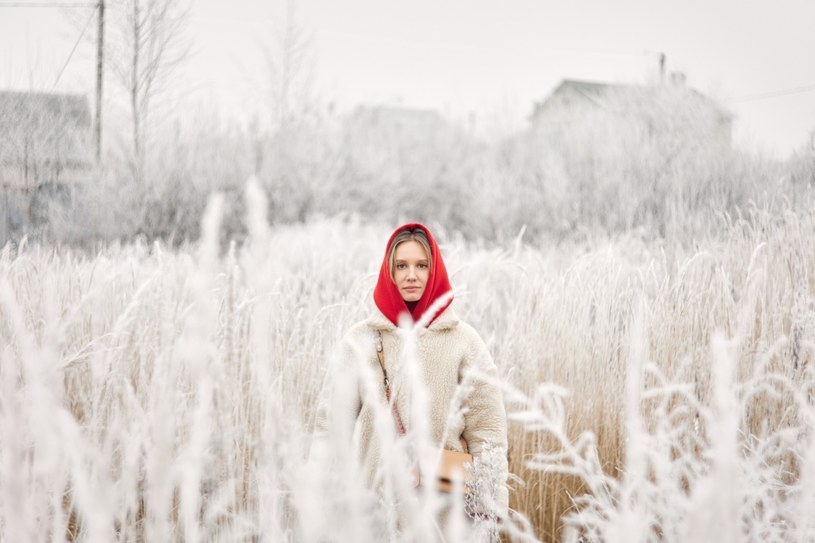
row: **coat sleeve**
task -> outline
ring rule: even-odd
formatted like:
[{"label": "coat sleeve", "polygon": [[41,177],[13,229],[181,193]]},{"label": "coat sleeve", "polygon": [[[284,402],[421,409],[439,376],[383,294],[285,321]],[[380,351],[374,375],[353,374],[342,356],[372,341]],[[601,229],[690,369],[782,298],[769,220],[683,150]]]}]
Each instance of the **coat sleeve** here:
[{"label": "coat sleeve", "polygon": [[497,382],[497,368],[483,341],[474,330],[470,329],[472,336],[465,361],[461,369],[462,384],[470,389],[463,402],[464,412],[464,427],[463,436],[474,459],[474,469],[477,480],[484,488],[478,491],[485,495],[483,506],[493,510],[501,518],[506,518],[508,510],[508,490],[507,486],[508,472],[507,450],[508,446],[507,429],[507,421],[502,392]]}]

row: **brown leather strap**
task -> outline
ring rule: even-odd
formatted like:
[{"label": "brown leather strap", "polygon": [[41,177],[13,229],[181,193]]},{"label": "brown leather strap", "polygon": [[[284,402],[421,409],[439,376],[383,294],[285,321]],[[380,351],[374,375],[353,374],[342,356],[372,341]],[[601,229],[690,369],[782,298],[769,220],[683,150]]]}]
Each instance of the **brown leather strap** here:
[{"label": "brown leather strap", "polygon": [[399,435],[405,435],[406,431],[396,405],[395,401],[391,401],[391,392],[384,360],[384,352],[383,348],[382,335],[380,329],[377,332],[377,343],[376,345],[377,355],[383,374],[383,380],[386,399],[391,406],[391,408]]}]

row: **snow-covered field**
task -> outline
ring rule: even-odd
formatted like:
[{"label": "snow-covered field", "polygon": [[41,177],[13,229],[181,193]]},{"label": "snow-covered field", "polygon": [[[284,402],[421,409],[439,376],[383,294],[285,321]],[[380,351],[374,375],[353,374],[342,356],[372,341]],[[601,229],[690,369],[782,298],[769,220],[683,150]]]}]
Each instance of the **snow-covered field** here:
[{"label": "snow-covered field", "polygon": [[[388,539],[369,496],[359,487],[339,442],[329,463],[308,459],[314,415],[333,347],[350,324],[366,316],[384,244],[392,226],[331,219],[269,229],[260,192],[250,192],[249,243],[218,250],[218,200],[211,200],[199,245],[170,250],[160,244],[113,246],[90,256],[33,244],[0,253],[0,541],[211,541],[368,541]],[[560,246],[468,244],[453,232],[436,231],[457,293],[456,309],[487,341],[503,379],[510,426],[511,507],[518,513],[505,527],[510,538],[579,541],[815,541],[815,369],[815,216],[810,214],[769,215],[756,211],[726,226],[721,239],[686,248],[677,242],[645,242],[632,235]],[[425,532],[435,499],[421,495],[411,521],[417,535]]]}]

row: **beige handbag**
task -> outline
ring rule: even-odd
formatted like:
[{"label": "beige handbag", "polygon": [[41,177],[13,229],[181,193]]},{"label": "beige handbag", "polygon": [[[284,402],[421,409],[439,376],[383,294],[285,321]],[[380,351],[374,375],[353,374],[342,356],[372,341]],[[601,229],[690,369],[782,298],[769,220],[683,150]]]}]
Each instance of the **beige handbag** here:
[{"label": "beige handbag", "polygon": [[437,488],[440,492],[449,493],[453,491],[455,487],[457,478],[461,483],[465,488],[470,478],[470,472],[467,468],[467,465],[472,465],[473,460],[472,455],[468,453],[466,442],[462,437],[461,442],[465,452],[454,451],[449,449],[442,449],[440,461],[437,474]]},{"label": "beige handbag", "polygon": [[[460,439],[464,452],[447,449],[442,449],[436,478],[436,489],[444,493],[449,493],[454,490],[457,479],[461,481],[462,486],[466,486],[469,481],[470,471],[466,468],[473,463],[472,455],[468,453],[468,448],[466,442],[462,436]],[[378,358],[383,374],[384,387],[386,399],[390,405],[399,435],[405,435],[406,431],[395,403],[391,401],[391,393],[387,373],[385,366],[381,331],[378,331],[376,349]],[[421,477],[415,477],[416,485],[421,484]]]}]

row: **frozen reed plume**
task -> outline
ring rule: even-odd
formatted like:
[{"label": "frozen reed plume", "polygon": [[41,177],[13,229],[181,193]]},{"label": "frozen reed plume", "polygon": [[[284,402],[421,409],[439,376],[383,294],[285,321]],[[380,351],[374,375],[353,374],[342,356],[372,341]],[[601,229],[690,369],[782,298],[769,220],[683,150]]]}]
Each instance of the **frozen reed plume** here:
[{"label": "frozen reed plume", "polygon": [[[342,398],[327,399],[336,421],[320,439],[312,435],[325,381],[342,389],[357,378],[330,361],[370,356],[375,345],[351,345],[349,354],[336,352],[345,331],[368,314],[386,228],[335,219],[268,227],[266,197],[250,181],[246,190],[249,240],[245,245],[221,245],[219,198],[211,200],[198,245],[170,249],[159,243],[112,245],[92,255],[27,243],[0,252],[0,541],[237,541],[241,540],[360,541],[405,534],[421,537],[436,533],[431,514],[448,505],[432,493],[416,492],[402,460],[431,442],[420,430],[399,441],[388,410],[377,413],[381,449],[393,452],[393,462],[378,475],[389,501],[383,505],[362,483],[353,447],[353,426],[341,421]],[[511,421],[509,447],[512,521],[501,527],[513,541],[720,540],[809,542],[815,539],[815,410],[813,406],[815,341],[815,213],[772,215],[757,210],[729,220],[722,238],[688,247],[676,241],[649,242],[636,235],[540,247],[517,240],[505,248],[450,241],[445,260],[454,284],[468,284],[468,295],[456,297],[456,311],[482,334],[495,360]],[[362,393],[380,392],[381,375],[362,373]],[[451,525],[452,539],[472,537],[469,524]],[[404,329],[404,341],[413,341],[410,327]]]}]

